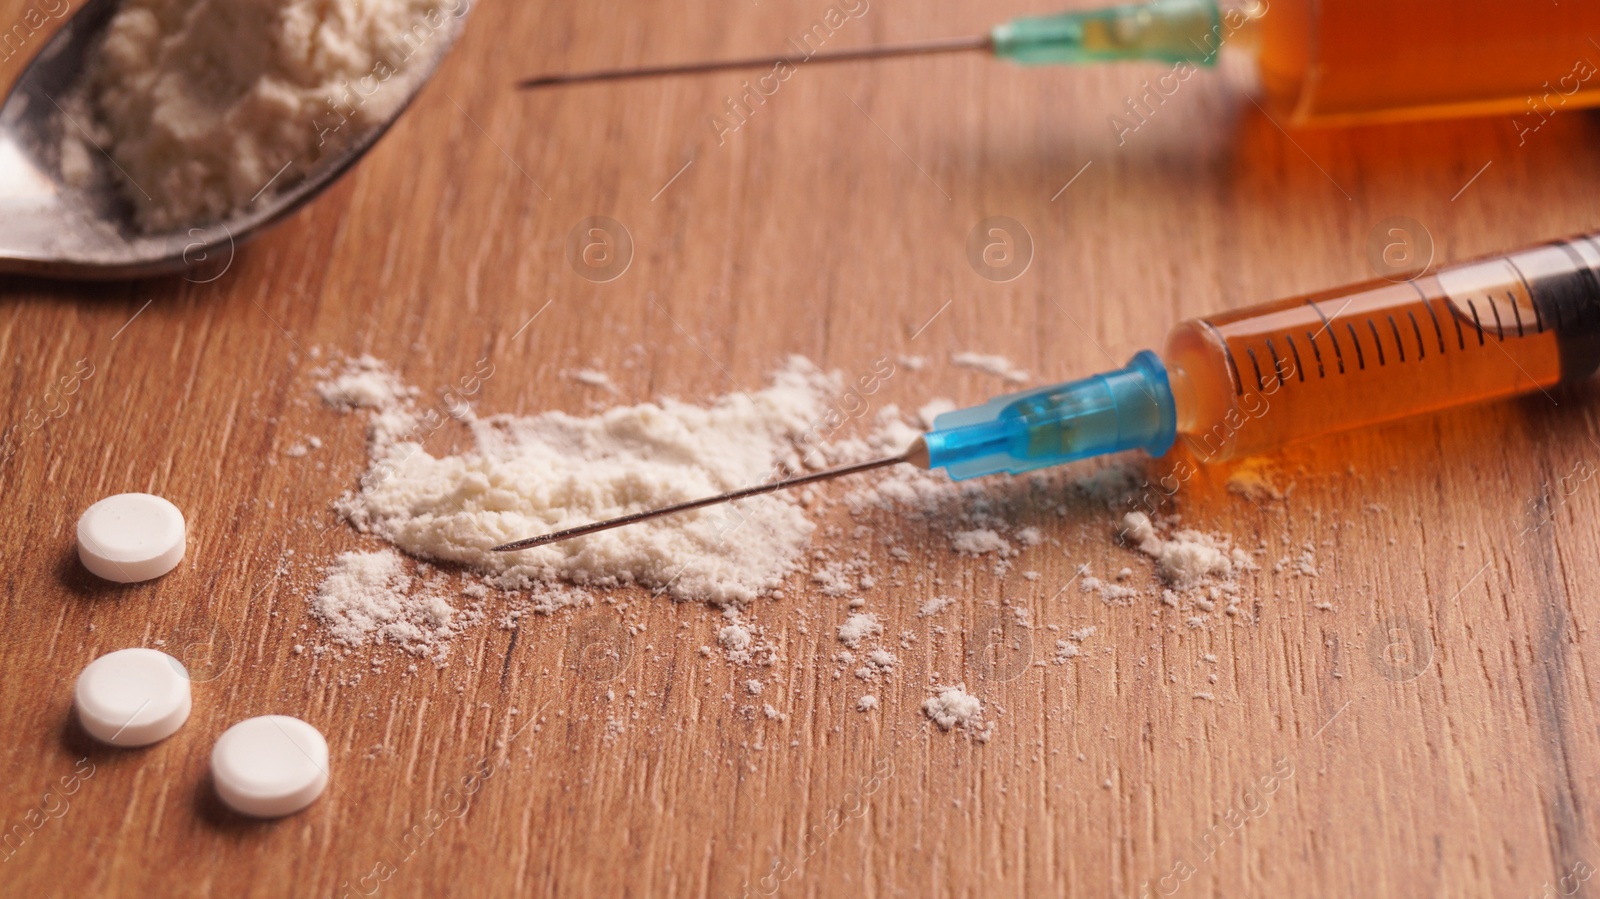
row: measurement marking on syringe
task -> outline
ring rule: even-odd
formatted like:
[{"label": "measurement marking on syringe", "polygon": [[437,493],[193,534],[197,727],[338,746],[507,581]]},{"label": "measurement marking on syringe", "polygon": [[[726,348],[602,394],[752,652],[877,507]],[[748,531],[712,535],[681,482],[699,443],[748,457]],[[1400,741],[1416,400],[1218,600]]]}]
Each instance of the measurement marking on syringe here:
[{"label": "measurement marking on syringe", "polygon": [[1420,326],[1414,314],[1411,310],[1407,310],[1407,315],[1410,320],[1413,327],[1418,346],[1418,361],[1425,359],[1425,347]]},{"label": "measurement marking on syringe", "polygon": [[1319,347],[1316,341],[1316,337],[1310,331],[1306,331],[1306,336],[1310,341],[1318,367],[1319,378],[1325,378],[1325,370]]},{"label": "measurement marking on syringe", "polygon": [[1236,395],[1243,396],[1243,386],[1236,360],[1231,346],[1217,328],[1210,321],[1200,320],[1202,324],[1212,333],[1223,348],[1231,377],[1235,386]]},{"label": "measurement marking on syringe", "polygon": [[[1329,335],[1333,345],[1340,375],[1345,373],[1345,366],[1340,346],[1335,330],[1331,327],[1332,322],[1313,301],[1307,300],[1308,305],[1316,312],[1323,322],[1323,328],[1318,330],[1318,334],[1326,331]],[[1340,311],[1349,306],[1352,297]],[[1312,335],[1313,339],[1317,335]]]},{"label": "measurement marking on syringe", "polygon": [[1485,341],[1482,324],[1474,302],[1470,297],[1467,302],[1473,318],[1476,327],[1480,346],[1484,345]]},{"label": "measurement marking on syringe", "polygon": [[1496,304],[1491,297],[1489,303],[1495,319],[1495,333],[1498,339],[1504,341],[1505,331],[1497,303]]},{"label": "measurement marking on syringe", "polygon": [[[1436,314],[1432,307],[1432,301],[1416,284],[1414,280],[1407,282],[1419,296],[1432,321],[1439,347],[1439,353],[1442,355],[1446,353],[1446,349],[1441,327]],[[1419,333],[1419,350],[1422,344],[1422,339]]]},{"label": "measurement marking on syringe", "polygon": [[1299,354],[1298,349],[1292,337],[1292,334],[1284,334],[1288,343],[1295,361],[1295,367],[1299,382],[1305,382],[1304,367]]},{"label": "measurement marking on syringe", "polygon": [[1257,358],[1253,348],[1246,347],[1246,351],[1252,363],[1259,391],[1264,393],[1266,389]]},{"label": "measurement marking on syringe", "polygon": [[[1323,328],[1319,330],[1318,334],[1322,330],[1331,329],[1332,319],[1322,312],[1319,306],[1313,300],[1307,300],[1307,304],[1316,311],[1323,324]],[[1351,296],[1334,314],[1332,318],[1336,318],[1345,311],[1354,300],[1355,296]]]},{"label": "measurement marking on syringe", "polygon": [[1347,322],[1347,328],[1350,336],[1355,345],[1359,370],[1364,370],[1364,354],[1361,347],[1358,334],[1352,324]]},{"label": "measurement marking on syringe", "polygon": [[1402,363],[1406,361],[1401,333],[1392,314],[1387,317],[1395,338],[1398,357],[1398,361]]},{"label": "measurement marking on syringe", "polygon": [[1520,338],[1524,336],[1524,332],[1523,323],[1520,314],[1520,307],[1513,293],[1508,293],[1508,299],[1510,300],[1516,321],[1517,331],[1517,336]]},{"label": "measurement marking on syringe", "polygon": [[1373,319],[1369,317],[1367,321],[1375,342],[1379,365],[1382,366],[1386,365],[1385,355],[1383,349],[1381,341],[1381,336]]},{"label": "measurement marking on syringe", "polygon": [[1266,345],[1273,358],[1273,369],[1276,380],[1276,387],[1282,387],[1284,383],[1282,358],[1279,355],[1270,336],[1266,341]]}]

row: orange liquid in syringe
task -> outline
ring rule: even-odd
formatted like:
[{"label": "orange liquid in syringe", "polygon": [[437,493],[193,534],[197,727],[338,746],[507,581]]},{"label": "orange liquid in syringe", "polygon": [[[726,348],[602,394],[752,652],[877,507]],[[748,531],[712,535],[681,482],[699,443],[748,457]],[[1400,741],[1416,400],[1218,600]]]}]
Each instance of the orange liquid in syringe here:
[{"label": "orange liquid in syringe", "polygon": [[1178,411],[1179,441],[1203,461],[1218,461],[1304,439],[1460,405],[1527,392],[1590,376],[1600,365],[1600,239],[1580,238],[1452,267],[1409,281],[1382,281],[1278,302],[1181,323],[1169,338],[1164,354]]},{"label": "orange liquid in syringe", "polygon": [[1275,109],[1297,124],[1338,124],[1411,118],[1497,114],[1514,115],[1519,132],[1526,133],[1562,110],[1600,104],[1600,3],[1589,0],[1436,0],[1257,0],[1256,40],[1264,94]]}]

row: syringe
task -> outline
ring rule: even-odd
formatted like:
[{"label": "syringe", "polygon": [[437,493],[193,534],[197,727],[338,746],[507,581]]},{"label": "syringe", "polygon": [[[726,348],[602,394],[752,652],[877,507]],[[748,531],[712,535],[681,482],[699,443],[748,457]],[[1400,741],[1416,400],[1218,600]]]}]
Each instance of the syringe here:
[{"label": "syringe", "polygon": [[1174,67],[1129,98],[1133,107],[1113,114],[1141,116],[1165,101],[1198,67],[1215,65],[1223,48],[1236,48],[1254,62],[1265,108],[1291,124],[1304,125],[1505,113],[1520,131],[1536,130],[1548,117],[1565,108],[1600,104],[1600,47],[1588,38],[1600,35],[1600,3],[1539,3],[1517,0],[1165,0],[1012,20],[981,36],[842,50],[823,50],[821,45],[851,17],[868,11],[866,0],[835,6],[790,44],[796,52],[778,56],[542,76],[521,82],[526,87],[744,69],[771,69],[769,77],[785,81],[799,65],[980,50],[1021,64],[1081,64],[1141,60],[1165,62]]},{"label": "syringe", "polygon": [[1538,390],[1591,376],[1600,365],[1600,233],[1455,265],[1402,281],[1381,280],[1182,322],[1171,331],[1161,355],[1142,350],[1123,368],[1076,381],[1003,396],[976,407],[945,413],[903,454],[836,468],[497,546],[499,552],[533,547],[643,520],[901,463],[944,470],[954,479],[1027,471],[1130,449],[1163,456],[1179,442],[1200,462],[1213,462],[1274,449],[1293,442],[1451,407]]}]

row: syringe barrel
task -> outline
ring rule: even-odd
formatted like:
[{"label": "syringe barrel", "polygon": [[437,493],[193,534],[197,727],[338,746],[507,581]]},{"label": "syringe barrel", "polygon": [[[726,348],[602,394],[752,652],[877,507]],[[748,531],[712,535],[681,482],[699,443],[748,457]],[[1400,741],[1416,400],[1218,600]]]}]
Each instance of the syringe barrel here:
[{"label": "syringe barrel", "polygon": [[1548,388],[1562,381],[1589,377],[1600,364],[1600,235],[1590,235],[1439,269],[1408,281],[1381,280],[1184,322],[1171,332],[1164,353],[1177,410],[1179,442],[1202,461],[1218,461],[1321,435],[1465,404]]}]

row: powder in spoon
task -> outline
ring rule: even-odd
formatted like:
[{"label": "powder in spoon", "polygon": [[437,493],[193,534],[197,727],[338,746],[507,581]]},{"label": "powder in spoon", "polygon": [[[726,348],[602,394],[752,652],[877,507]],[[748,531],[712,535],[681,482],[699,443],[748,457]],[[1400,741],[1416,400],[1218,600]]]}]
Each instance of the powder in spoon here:
[{"label": "powder in spoon", "polygon": [[125,0],[115,14],[63,123],[63,175],[80,184],[93,176],[86,162],[100,154],[83,149],[83,134],[112,157],[122,177],[113,177],[135,209],[139,224],[147,230],[173,229],[217,219],[245,206],[270,186],[287,187],[319,161],[336,154],[395,112],[412,91],[408,80],[427,68],[420,64],[445,48],[452,18],[466,13],[467,0]]}]

